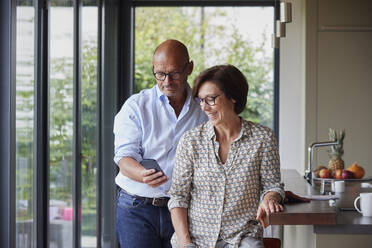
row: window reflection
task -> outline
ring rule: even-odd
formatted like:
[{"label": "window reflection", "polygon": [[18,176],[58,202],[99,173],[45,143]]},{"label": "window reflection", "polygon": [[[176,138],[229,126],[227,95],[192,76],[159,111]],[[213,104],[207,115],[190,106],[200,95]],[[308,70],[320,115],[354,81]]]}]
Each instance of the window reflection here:
[{"label": "window reflection", "polygon": [[50,247],[72,247],[73,231],[72,177],[73,169],[73,29],[73,22],[74,20],[72,2],[68,1],[55,0],[50,2],[49,42],[50,46],[49,69],[49,167],[49,214],[50,222],[49,226],[50,234]]},{"label": "window reflection", "polygon": [[98,109],[97,102],[97,75],[98,55],[97,48],[98,26],[98,10],[96,1],[83,1],[82,16],[82,41],[81,49],[82,57],[81,94],[81,115],[82,141],[82,149],[81,172],[82,176],[81,180],[82,200],[81,198],[82,208],[81,233],[81,246],[86,248],[91,247],[96,247],[96,231],[97,211],[96,200],[98,188],[97,187],[97,156],[97,135],[98,131],[97,126],[97,113]]},{"label": "window reflection", "polygon": [[33,195],[34,186],[33,173],[34,164],[33,160],[34,144],[33,132],[34,126],[34,69],[35,65],[34,60],[34,37],[35,11],[33,7],[33,1],[17,1],[16,16],[16,27],[17,31],[16,38],[17,42],[16,49],[16,138],[16,247],[31,247],[33,241],[32,239],[34,230],[33,227],[34,217],[33,212],[34,208]]}]

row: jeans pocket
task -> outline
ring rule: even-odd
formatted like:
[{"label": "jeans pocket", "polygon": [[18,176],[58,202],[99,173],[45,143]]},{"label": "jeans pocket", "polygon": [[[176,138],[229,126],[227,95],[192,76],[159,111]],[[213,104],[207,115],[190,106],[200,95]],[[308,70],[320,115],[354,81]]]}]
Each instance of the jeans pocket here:
[{"label": "jeans pocket", "polygon": [[127,208],[135,208],[140,206],[143,205],[143,200],[136,199],[136,198],[127,194],[122,191],[121,190],[118,194],[117,199],[117,205],[118,207]]}]

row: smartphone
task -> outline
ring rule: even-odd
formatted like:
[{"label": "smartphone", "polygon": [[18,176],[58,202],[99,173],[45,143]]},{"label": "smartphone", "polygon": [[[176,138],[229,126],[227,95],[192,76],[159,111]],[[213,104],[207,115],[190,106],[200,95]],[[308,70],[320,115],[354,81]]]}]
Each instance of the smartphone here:
[{"label": "smartphone", "polygon": [[140,164],[146,169],[155,169],[156,172],[161,171],[165,176],[165,174],[160,167],[156,160],[152,159],[145,159],[140,162]]}]

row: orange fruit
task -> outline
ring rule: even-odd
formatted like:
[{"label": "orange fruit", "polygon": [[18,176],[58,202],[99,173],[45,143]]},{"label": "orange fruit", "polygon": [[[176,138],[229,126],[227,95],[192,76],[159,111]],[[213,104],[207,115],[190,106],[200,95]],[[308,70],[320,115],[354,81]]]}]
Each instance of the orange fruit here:
[{"label": "orange fruit", "polygon": [[354,178],[359,179],[363,178],[364,174],[365,176],[365,171],[363,167],[356,164],[358,163],[354,162],[352,165],[347,168],[347,170],[353,172],[354,176]]}]

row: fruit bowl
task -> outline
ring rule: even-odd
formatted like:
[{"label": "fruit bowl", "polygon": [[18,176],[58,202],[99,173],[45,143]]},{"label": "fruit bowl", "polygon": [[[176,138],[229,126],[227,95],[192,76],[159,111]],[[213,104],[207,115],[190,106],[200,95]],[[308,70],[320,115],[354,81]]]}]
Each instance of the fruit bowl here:
[{"label": "fruit bowl", "polygon": [[372,178],[370,177],[368,177],[360,179],[353,179],[355,178],[349,179],[344,179],[328,178],[324,178],[314,177],[313,180],[313,186],[317,188],[320,188],[320,192],[322,192],[323,189],[323,192],[333,192],[333,190],[331,190],[332,186],[335,181],[345,181],[346,185],[358,183],[356,184],[359,184],[363,182],[372,182]]},{"label": "fruit bowl", "polygon": [[372,181],[372,178],[370,177],[363,178],[359,179],[353,179],[355,178],[349,179],[342,179],[328,178],[324,178],[314,177],[314,181],[321,181],[319,182],[324,181],[353,181],[357,182]]}]

